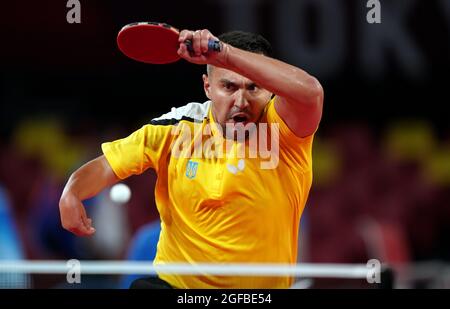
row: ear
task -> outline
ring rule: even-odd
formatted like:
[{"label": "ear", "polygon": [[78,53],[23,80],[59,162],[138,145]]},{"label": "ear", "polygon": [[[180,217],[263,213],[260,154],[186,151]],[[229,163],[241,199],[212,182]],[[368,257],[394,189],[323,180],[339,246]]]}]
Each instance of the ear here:
[{"label": "ear", "polygon": [[203,81],[203,85],[206,97],[210,99],[211,99],[210,94],[210,86],[209,79],[208,75],[204,74],[203,75],[202,77]]}]

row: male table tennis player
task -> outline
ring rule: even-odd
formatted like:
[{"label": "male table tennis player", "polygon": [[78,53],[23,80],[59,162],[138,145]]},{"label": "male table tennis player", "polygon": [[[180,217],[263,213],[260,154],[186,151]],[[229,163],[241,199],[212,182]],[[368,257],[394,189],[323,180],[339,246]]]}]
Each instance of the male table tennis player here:
[{"label": "male table tennis player", "polygon": [[[87,218],[82,202],[115,183],[132,175],[142,174],[148,168],[154,168],[158,176],[155,191],[155,199],[161,219],[161,233],[154,263],[284,263],[295,264],[297,260],[297,248],[299,221],[307,199],[312,182],[312,143],[322,115],[323,90],[318,80],[301,69],[270,57],[271,49],[269,42],[260,35],[238,31],[228,32],[216,38],[208,30],[180,31],[178,55],[193,64],[207,65],[207,74],[203,75],[204,92],[210,100],[204,103],[190,103],[153,120],[127,137],[102,144],[103,155],[85,164],[72,174],[65,187],[59,204],[62,226],[80,237],[95,234],[91,219]],[[158,278],[148,279],[149,287],[200,288],[289,288],[294,278],[286,277],[194,275],[160,274]],[[273,165],[267,164],[268,157],[238,157],[237,152],[249,146],[249,140],[257,137],[256,131],[247,133],[244,141],[238,139],[236,132],[225,134],[228,127],[237,128],[241,125],[264,123],[279,130],[269,131],[268,141],[277,140],[279,153],[270,158]],[[221,158],[204,153],[200,156],[182,156],[199,145],[194,137],[183,150],[185,135],[180,133],[182,128],[194,130],[195,126],[210,127],[201,133],[200,149],[207,149],[208,137],[214,137],[222,143],[231,142]],[[219,39],[223,49],[219,52],[208,52],[208,39]],[[183,41],[191,39],[194,51],[189,51]],[[145,281],[141,281],[137,286],[145,286]],[[176,146],[177,157],[173,154]]]}]

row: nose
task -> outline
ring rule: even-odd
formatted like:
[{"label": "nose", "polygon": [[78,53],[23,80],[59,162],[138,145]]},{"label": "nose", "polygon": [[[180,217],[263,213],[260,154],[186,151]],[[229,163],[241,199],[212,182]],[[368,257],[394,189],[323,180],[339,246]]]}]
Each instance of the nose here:
[{"label": "nose", "polygon": [[235,99],[234,106],[238,107],[240,110],[244,110],[248,108],[250,104],[245,95],[245,92],[242,90],[236,92],[236,97]]}]

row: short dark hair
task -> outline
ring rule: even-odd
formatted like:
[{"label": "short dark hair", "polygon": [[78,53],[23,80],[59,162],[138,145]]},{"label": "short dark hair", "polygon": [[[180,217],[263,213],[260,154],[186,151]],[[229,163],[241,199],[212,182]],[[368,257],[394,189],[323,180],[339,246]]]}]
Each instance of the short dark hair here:
[{"label": "short dark hair", "polygon": [[221,34],[218,38],[221,41],[234,47],[251,52],[262,54],[268,56],[272,56],[272,47],[268,40],[263,37],[262,35],[248,32],[240,31],[232,31]]},{"label": "short dark hair", "polygon": [[[236,48],[251,52],[265,55],[271,57],[272,55],[272,47],[268,40],[263,37],[262,35],[248,32],[240,31],[231,31],[222,34],[218,36],[219,40]],[[207,74],[209,75],[211,71],[211,66],[207,64]]]}]

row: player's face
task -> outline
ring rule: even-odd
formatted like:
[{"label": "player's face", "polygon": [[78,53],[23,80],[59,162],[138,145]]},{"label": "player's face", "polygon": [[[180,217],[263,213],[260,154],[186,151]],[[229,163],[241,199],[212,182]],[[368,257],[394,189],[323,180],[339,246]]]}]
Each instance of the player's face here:
[{"label": "player's face", "polygon": [[264,108],[269,101],[272,94],[247,78],[232,71],[217,67],[213,67],[209,76],[205,75],[203,77],[205,93],[209,99],[213,102],[212,107],[212,111],[215,121],[223,127],[228,123],[234,124],[239,123],[246,124],[252,122],[257,123]]}]

